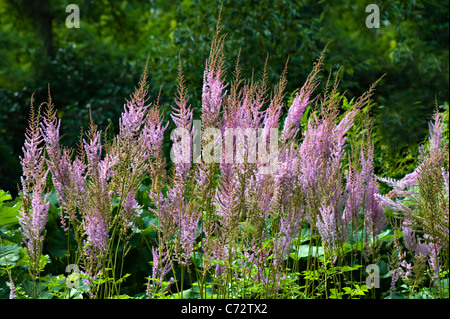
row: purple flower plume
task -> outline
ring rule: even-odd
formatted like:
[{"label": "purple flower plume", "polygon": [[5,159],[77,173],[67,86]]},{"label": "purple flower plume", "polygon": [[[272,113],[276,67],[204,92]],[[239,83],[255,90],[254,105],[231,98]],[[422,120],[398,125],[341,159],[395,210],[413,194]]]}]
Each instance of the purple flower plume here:
[{"label": "purple flower plume", "polygon": [[108,223],[105,218],[100,212],[94,210],[85,214],[83,221],[83,227],[87,235],[87,240],[86,238],[87,245],[85,249],[85,255],[94,260],[100,259],[106,254],[106,250],[108,246]]},{"label": "purple flower plume", "polygon": [[48,195],[44,195],[45,184],[48,172],[44,167],[43,146],[40,146],[43,140],[39,127],[40,120],[39,115],[34,113],[33,105],[31,105],[31,109],[29,121],[29,125],[26,130],[23,150],[24,156],[19,158],[23,172],[21,179],[23,189],[22,197],[22,204],[19,210],[19,218],[20,230],[29,255],[34,263],[38,262],[41,254],[44,237],[44,232],[49,208]]},{"label": "purple flower plume", "polygon": [[225,89],[228,85],[223,83],[220,75],[222,71],[208,68],[208,65],[204,72],[203,84],[202,99],[202,124],[205,128],[214,127],[219,127],[219,117],[221,112],[222,102],[227,92]]},{"label": "purple flower plume", "polygon": [[329,247],[334,247],[337,238],[336,221],[335,210],[333,206],[326,207],[319,207],[320,214],[316,223],[317,227],[322,239],[327,245]]},{"label": "purple flower plume", "polygon": [[43,196],[43,184],[41,184],[32,191],[31,207],[27,208],[21,207],[19,211],[19,222],[24,243],[25,243],[31,257],[34,262],[37,262],[41,253],[44,236],[45,225],[47,221],[47,217],[49,208],[48,195]]},{"label": "purple flower plume", "polygon": [[305,91],[305,87],[302,87],[299,92],[297,92],[293,101],[290,107],[286,118],[284,124],[283,133],[282,131],[283,140],[286,141],[293,137],[296,133],[300,125],[301,119],[306,108],[310,104],[314,101],[314,99],[310,100],[310,96],[312,93],[313,89],[309,91]]}]

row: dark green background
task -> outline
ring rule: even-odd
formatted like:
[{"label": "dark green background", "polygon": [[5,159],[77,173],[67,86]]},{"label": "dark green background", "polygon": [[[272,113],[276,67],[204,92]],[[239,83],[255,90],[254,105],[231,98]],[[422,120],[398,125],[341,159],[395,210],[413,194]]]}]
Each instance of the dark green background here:
[{"label": "dark green background", "polygon": [[[72,147],[77,142],[81,126],[87,127],[90,104],[96,122],[102,130],[111,122],[116,129],[124,102],[138,82],[150,52],[151,101],[156,99],[158,91],[162,88],[161,103],[168,121],[176,85],[177,58],[180,51],[195,117],[200,115],[202,76],[211,38],[211,29],[215,26],[221,1],[203,0],[168,1],[164,0],[137,1],[87,0],[70,2],[80,6],[81,29],[69,29],[65,26],[67,1],[58,0],[42,1],[0,0],[0,188],[16,194],[21,171],[19,162],[31,96],[35,91],[35,106],[46,100],[48,83],[61,120],[62,143]],[[223,31],[227,34],[225,49],[228,70],[232,71],[238,52],[241,48],[241,64],[245,77],[258,76],[269,53],[269,81],[274,85],[289,55],[287,99],[292,92],[302,85],[319,53],[329,43],[323,73],[324,81],[342,65],[340,89],[350,99],[361,94],[383,74],[387,74],[378,85],[371,112],[374,118],[375,163],[378,174],[399,177],[413,169],[418,145],[427,137],[427,123],[437,104],[441,105],[449,99],[449,3],[442,1],[366,1],[356,0],[324,1],[224,0],[222,18]],[[367,29],[365,8],[372,2],[380,6],[381,24],[380,29]],[[167,152],[170,145],[167,138],[165,146]]]}]

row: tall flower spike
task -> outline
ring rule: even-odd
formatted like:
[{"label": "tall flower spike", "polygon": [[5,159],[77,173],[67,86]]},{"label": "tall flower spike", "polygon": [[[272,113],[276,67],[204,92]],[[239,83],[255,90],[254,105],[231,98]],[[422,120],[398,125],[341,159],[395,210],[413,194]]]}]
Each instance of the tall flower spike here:
[{"label": "tall flower spike", "polygon": [[196,240],[200,216],[202,215],[193,213],[189,214],[189,207],[186,205],[182,205],[181,209],[179,218],[178,216],[179,226],[178,224],[179,232],[179,242],[181,250],[179,252],[176,244],[175,249],[175,253],[180,264],[186,266],[190,266],[190,258],[194,250],[195,238]]},{"label": "tall flower spike", "polygon": [[346,199],[344,213],[343,217],[346,225],[357,222],[358,214],[363,197],[364,192],[362,182],[362,178],[356,167],[356,163],[350,162],[349,168],[346,173],[346,184],[345,191]]},{"label": "tall flower spike", "polygon": [[88,244],[85,250],[85,255],[90,258],[96,261],[99,257],[100,259],[105,255],[108,244],[108,225],[101,213],[95,210],[90,210],[84,217],[83,222],[83,227],[87,235],[87,239],[86,240]]},{"label": "tall flower spike", "polygon": [[304,92],[304,87],[302,87],[300,91],[296,93],[296,95],[289,109],[288,114],[285,120],[282,136],[283,140],[286,141],[294,137],[297,132],[300,125],[301,119],[305,110],[309,104],[310,104],[315,100],[309,100],[310,94],[313,92]]},{"label": "tall flower spike", "polygon": [[[47,221],[47,217],[49,208],[48,195],[44,196],[43,197],[44,185],[42,182],[33,189],[31,203],[31,207],[27,208],[22,206],[19,211],[19,223],[21,227],[20,229],[22,234],[24,243],[25,243],[30,256],[33,262],[38,262],[42,251],[42,245],[43,245],[45,225]],[[45,173],[43,180],[45,182],[46,175]]]},{"label": "tall flower spike", "polygon": [[364,199],[363,206],[365,210],[365,227],[368,234],[375,236],[381,232],[385,225],[384,211],[377,198],[377,194],[379,194],[379,187],[376,181],[376,177],[374,173],[373,162],[373,146],[369,145],[366,150],[361,149],[361,174],[363,181]]},{"label": "tall flower spike", "polygon": [[323,241],[328,245],[326,246],[332,249],[335,245],[336,239],[337,239],[336,222],[335,210],[333,206],[326,207],[319,207],[320,214],[316,224],[319,232]]},{"label": "tall flower spike", "polygon": [[16,299],[16,289],[13,281],[11,277],[11,275],[9,279],[10,281],[10,292],[9,299]]},{"label": "tall flower spike", "polygon": [[203,78],[202,101],[202,126],[206,128],[215,127],[220,127],[219,121],[222,104],[222,101],[226,95],[227,91],[224,91],[228,84],[224,84],[224,73],[225,73],[223,52],[224,36],[220,34],[221,30],[220,22],[221,18],[219,13],[218,21],[214,33],[209,56],[207,60]]},{"label": "tall flower spike", "polygon": [[314,64],[314,66],[305,83],[297,93],[288,111],[288,114],[285,120],[282,136],[283,141],[285,142],[292,138],[297,132],[300,125],[301,119],[305,110],[307,106],[314,102],[317,97],[311,100],[310,101],[310,97],[313,92],[319,84],[318,75],[321,70],[321,68],[324,58],[324,54],[326,49],[324,49],[317,61]]},{"label": "tall flower spike", "polygon": [[221,178],[214,202],[217,207],[217,211],[216,213],[220,218],[220,222],[222,225],[222,227],[226,227],[226,231],[230,231],[235,225],[235,218],[238,212],[237,210],[239,203],[239,198],[237,192],[238,187],[238,183],[236,173],[233,164],[222,162],[220,165],[221,174]]},{"label": "tall flower spike", "polygon": [[31,260],[37,265],[41,254],[44,237],[44,231],[48,213],[49,205],[47,199],[48,195],[44,196],[44,191],[48,170],[44,169],[44,158],[42,152],[44,147],[40,146],[42,141],[42,137],[39,130],[40,120],[40,107],[36,114],[32,101],[31,103],[30,117],[28,121],[29,125],[26,131],[24,147],[23,148],[24,156],[20,157],[23,173],[21,177],[23,192],[21,196],[22,204],[19,213],[19,218],[20,230],[27,248],[27,252]]},{"label": "tall flower spike", "polygon": [[42,176],[44,160],[42,155],[43,147],[40,145],[42,141],[42,137],[39,128],[40,106],[36,114],[32,101],[33,97],[32,95],[31,102],[30,115],[28,121],[28,126],[25,135],[25,140],[23,148],[23,157],[19,157],[23,172],[23,176],[21,178],[24,192],[26,193],[29,186],[35,183],[38,183]]}]

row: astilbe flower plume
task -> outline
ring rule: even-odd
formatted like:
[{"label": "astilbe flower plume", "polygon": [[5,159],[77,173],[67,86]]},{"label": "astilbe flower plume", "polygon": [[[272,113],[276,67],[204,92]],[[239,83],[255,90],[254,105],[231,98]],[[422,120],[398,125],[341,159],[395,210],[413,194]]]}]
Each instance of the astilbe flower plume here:
[{"label": "astilbe flower plume", "polygon": [[368,236],[373,238],[381,232],[385,225],[384,211],[377,198],[377,194],[379,194],[379,189],[373,167],[373,146],[368,144],[367,149],[361,148],[361,168],[363,203],[365,228]]},{"label": "astilbe flower plume", "polygon": [[[112,218],[111,212],[111,205],[114,193],[111,187],[111,181],[117,172],[114,168],[118,161],[118,156],[113,153],[108,153],[102,159],[101,132],[96,130],[96,126],[91,122],[91,129],[87,140],[83,139],[84,150],[87,158],[86,169],[88,178],[86,181],[87,199],[82,201],[83,206],[81,208],[84,214],[82,222],[83,228],[87,236],[86,240],[84,253],[89,261],[88,267],[94,267],[94,263],[105,256],[108,243],[110,222]],[[97,272],[91,269],[87,272],[92,275]]]},{"label": "astilbe flower plume", "polygon": [[43,245],[45,225],[47,221],[47,217],[49,208],[48,195],[43,196],[43,185],[41,184],[32,191],[31,207],[23,208],[19,209],[19,222],[24,243],[26,244],[27,250],[33,262],[38,262],[42,251],[42,245]]},{"label": "astilbe flower plume", "polygon": [[209,56],[207,60],[203,78],[202,99],[202,124],[205,128],[216,127],[220,127],[220,114],[222,107],[222,102],[227,92],[225,89],[229,84],[224,84],[224,74],[225,70],[224,67],[223,52],[224,36],[219,34],[221,29],[218,22],[214,35]]},{"label": "astilbe flower plume", "polygon": [[16,295],[17,295],[16,289],[13,281],[11,277],[10,278],[10,292],[9,299],[16,299]]},{"label": "astilbe flower plume", "polygon": [[40,107],[36,114],[32,102],[29,120],[29,125],[26,131],[23,151],[24,155],[20,158],[23,174],[21,177],[22,187],[22,192],[21,196],[22,204],[19,210],[19,223],[24,242],[27,248],[27,252],[35,267],[39,269],[38,263],[41,254],[44,237],[45,226],[49,208],[48,195],[44,195],[46,179],[49,170],[44,167],[43,146],[40,145],[43,140],[39,130],[40,120]]},{"label": "astilbe flower plume", "polygon": [[178,242],[180,243],[175,245],[175,258],[179,263],[180,265],[187,266],[191,265],[190,259],[195,247],[195,241],[197,236],[200,217],[201,215],[194,212],[189,213],[189,207],[183,206],[185,207],[181,207],[180,213],[177,224],[179,231],[179,237]]},{"label": "astilbe flower plume", "polygon": [[337,237],[337,228],[336,215],[334,206],[329,206],[325,207],[320,207],[319,210],[320,214],[316,224],[318,230],[323,242],[327,245],[325,246],[331,249],[335,247]]},{"label": "astilbe flower plume", "polygon": [[317,61],[314,64],[314,66],[306,81],[299,91],[297,91],[291,105],[289,108],[287,116],[284,122],[284,127],[282,133],[282,138],[284,142],[286,142],[293,138],[297,132],[299,128],[303,114],[307,107],[316,100],[317,97],[311,100],[310,97],[313,92],[317,87],[319,85],[319,81],[317,75],[321,71],[321,67],[323,63],[325,50],[324,50]]},{"label": "astilbe flower plume", "polygon": [[444,145],[442,142],[442,135],[443,125],[440,117],[437,112],[429,125],[430,136],[428,147],[421,146],[420,151],[419,164],[413,172],[407,175],[401,180],[397,180],[386,178],[377,178],[386,183],[394,189],[387,195],[376,195],[383,206],[391,209],[401,218],[423,231],[434,243],[448,247],[449,239],[448,222],[449,218],[448,193],[448,175],[444,167],[445,162],[448,161],[448,144]]}]

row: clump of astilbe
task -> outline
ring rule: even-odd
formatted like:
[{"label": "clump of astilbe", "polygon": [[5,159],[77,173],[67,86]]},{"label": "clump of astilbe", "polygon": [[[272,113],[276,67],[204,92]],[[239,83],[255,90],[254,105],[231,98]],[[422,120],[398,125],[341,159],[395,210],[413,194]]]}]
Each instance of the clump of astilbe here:
[{"label": "clump of astilbe", "polygon": [[430,134],[429,143],[427,147],[422,146],[420,150],[419,164],[415,171],[407,175],[400,181],[384,178],[378,178],[394,188],[387,196],[378,195],[378,197],[385,207],[392,209],[398,217],[409,222],[416,230],[428,236],[429,240],[437,245],[444,247],[448,249],[449,238],[448,225],[449,218],[448,193],[448,171],[444,168],[448,163],[448,144],[443,145],[442,140],[442,131],[443,125],[440,116],[436,113],[432,122],[430,122],[429,128]]},{"label": "clump of astilbe", "polygon": [[409,293],[412,294],[416,290],[420,289],[421,285],[425,282],[427,272],[430,276],[431,281],[434,285],[439,283],[437,281],[440,277],[439,271],[441,270],[440,263],[440,251],[442,247],[432,242],[428,242],[427,236],[424,238],[417,237],[411,224],[406,220],[402,222],[401,231],[403,235],[403,240],[406,251],[401,252],[401,249],[397,239],[395,239],[396,244],[395,245],[398,256],[395,260],[392,273],[391,292],[395,289],[396,282],[401,278],[408,285],[410,289]]},{"label": "clump of astilbe", "polygon": [[[59,141],[60,120],[56,116],[56,110],[51,100],[50,93],[44,118],[41,124],[41,138],[39,134],[39,123],[33,119],[32,144],[26,146],[28,150],[23,162],[25,178],[24,190],[32,189],[38,180],[35,173],[31,175],[31,167],[43,169],[44,160],[41,149],[35,148],[43,139],[47,156],[46,161],[61,208],[61,221],[65,232],[72,228],[79,246],[76,263],[80,263],[91,288],[90,295],[96,297],[95,286],[91,284],[101,272],[106,276],[108,261],[112,270],[117,260],[118,243],[114,253],[113,249],[117,236],[124,243],[122,257],[126,254],[126,245],[134,231],[135,218],[140,214],[141,208],[135,199],[135,190],[139,189],[141,181],[148,171],[154,186],[164,183],[161,173],[164,165],[162,154],[163,133],[167,127],[162,125],[162,117],[158,104],[151,108],[147,103],[147,74],[145,70],[138,86],[125,105],[119,124],[119,134],[109,143],[101,144],[102,132],[97,130],[92,118],[89,130],[85,137],[82,130],[77,157],[72,161],[73,150],[63,148]],[[42,160],[31,162],[32,153],[41,156]],[[113,261],[109,253],[116,255]],[[119,205],[113,204],[116,199]],[[35,207],[39,204],[35,199]],[[105,291],[105,297],[110,292]]]},{"label": "clump of astilbe", "polygon": [[[223,53],[224,35],[220,34],[221,30],[220,23],[220,12],[216,28],[213,33],[213,38],[204,73],[202,93],[202,101],[201,114],[202,126],[201,143],[203,160],[195,166],[195,184],[193,193],[198,195],[199,203],[199,210],[205,212],[205,220],[204,227],[209,229],[212,225],[214,208],[213,203],[215,196],[215,190],[214,182],[217,168],[217,164],[213,158],[220,144],[220,135],[218,131],[222,126],[222,121],[220,117],[223,107],[223,102],[226,97],[227,91],[225,90],[228,84],[225,84],[225,70]],[[205,147],[210,143],[213,143],[213,150],[208,154]],[[212,132],[215,134],[205,134],[205,132]],[[205,160],[208,157],[213,160]],[[200,132],[195,132],[195,134],[200,134]],[[212,141],[207,141],[212,137]],[[194,159],[196,163],[198,159]]]},{"label": "clump of astilbe", "polygon": [[[441,288],[441,271],[446,269],[441,266],[448,265],[448,261],[443,261],[441,257],[448,258],[449,237],[448,230],[449,213],[448,186],[448,144],[442,144],[442,133],[443,125],[440,117],[437,112],[429,125],[430,136],[428,145],[420,148],[419,164],[415,171],[406,175],[403,179],[398,181],[386,178],[378,178],[394,188],[387,196],[377,195],[381,203],[393,211],[395,217],[399,218],[403,223],[402,231],[405,245],[412,255],[414,263],[412,269],[415,276],[408,279],[421,279],[427,259],[430,270],[430,278],[434,281],[438,281],[439,288]],[[422,234],[422,243],[415,239],[415,233]]]},{"label": "clump of astilbe", "polygon": [[22,235],[26,251],[30,261],[30,272],[34,279],[33,284],[35,297],[37,297],[36,282],[41,270],[40,261],[45,233],[45,226],[49,208],[48,195],[45,195],[45,189],[48,170],[44,165],[45,159],[44,159],[42,143],[43,139],[39,129],[41,104],[36,113],[32,102],[25,137],[25,142],[23,148],[23,154],[20,158],[23,174],[21,177],[22,191],[20,195],[21,205],[19,211],[19,218],[20,231]]},{"label": "clump of astilbe", "polygon": [[[346,154],[346,133],[352,128],[355,118],[363,107],[369,103],[376,81],[369,90],[356,100],[355,104],[339,119],[338,106],[342,98],[335,98],[339,81],[336,81],[331,92],[326,91],[324,95],[320,100],[320,113],[311,115],[308,122],[304,138],[298,149],[298,177],[301,187],[301,191],[306,202],[306,216],[311,227],[319,232],[328,252],[336,252],[334,248],[347,239],[348,228],[346,224],[354,218],[359,209],[360,201],[364,198],[371,210],[367,218],[368,229],[372,229],[372,233],[378,233],[381,226],[379,222],[381,210],[377,208],[377,204],[373,195],[378,189],[375,183],[373,172],[369,170],[373,155],[368,154],[367,174],[366,181],[362,182],[362,177],[356,177],[356,172],[354,167],[347,173],[349,186],[344,188],[343,182],[342,161]],[[351,195],[347,207],[347,211],[343,210],[347,195]],[[364,183],[368,183],[366,188],[357,188],[357,183]],[[349,187],[352,187],[352,194],[349,194]],[[369,196],[364,197],[367,192],[371,192]]]},{"label": "clump of astilbe", "polygon": [[344,238],[347,240],[358,240],[358,236],[354,237],[355,233],[358,229],[364,230],[362,239],[366,244],[366,251],[368,247],[373,256],[375,250],[373,243],[376,243],[375,238],[381,232],[385,225],[384,209],[381,206],[377,197],[379,193],[379,187],[377,183],[377,179],[374,173],[373,160],[373,146],[370,140],[370,129],[369,129],[361,144],[359,154],[359,158],[349,159],[350,164],[346,175],[347,179],[347,183],[344,194],[346,198],[343,219]]},{"label": "clump of astilbe", "polygon": [[[85,201],[86,186],[85,174],[87,166],[80,158],[84,158],[84,150],[82,150],[72,163],[71,159],[72,155],[72,150],[63,148],[60,144],[59,139],[59,132],[61,121],[56,115],[56,110],[52,102],[49,90],[49,99],[46,105],[45,115],[41,124],[41,132],[45,145],[47,155],[46,162],[51,174],[52,182],[56,192],[58,200],[61,206],[61,224],[64,230],[68,231],[70,226],[67,223],[75,222],[76,218],[75,216],[76,208],[84,205],[80,204]],[[83,149],[83,142],[81,139],[80,144],[80,149]]]}]

